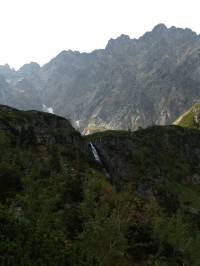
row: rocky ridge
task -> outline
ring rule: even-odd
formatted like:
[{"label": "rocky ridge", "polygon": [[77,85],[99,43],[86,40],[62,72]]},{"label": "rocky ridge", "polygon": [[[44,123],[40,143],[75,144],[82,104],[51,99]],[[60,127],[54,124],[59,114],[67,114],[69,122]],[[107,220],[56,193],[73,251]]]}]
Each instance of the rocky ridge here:
[{"label": "rocky ridge", "polygon": [[130,39],[127,35],[122,35],[116,39],[111,39],[105,49],[97,50],[90,53],[82,53],[70,51],[63,51],[48,63],[41,67],[36,63],[27,64],[17,71],[10,69],[8,65],[0,67],[1,79],[0,89],[1,103],[22,109],[33,109],[42,110],[42,103],[52,108],[56,114],[67,117],[74,121],[80,120],[80,130],[89,133],[103,129],[135,129],[154,124],[170,124],[183,112],[189,108],[200,97],[200,37],[190,29],[183,29],[172,27],[168,29],[165,25],[159,24],[150,32],[145,33],[140,39]]}]

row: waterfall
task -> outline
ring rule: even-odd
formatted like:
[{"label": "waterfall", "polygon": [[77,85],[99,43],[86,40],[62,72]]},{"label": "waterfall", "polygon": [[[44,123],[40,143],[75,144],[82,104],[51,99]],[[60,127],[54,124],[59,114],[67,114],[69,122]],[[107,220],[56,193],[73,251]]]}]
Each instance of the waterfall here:
[{"label": "waterfall", "polygon": [[95,158],[95,160],[101,163],[101,162],[100,158],[96,149],[90,141],[89,145],[90,144],[94,158]]},{"label": "waterfall", "polygon": [[96,149],[90,141],[89,144],[91,146],[93,157],[94,155],[95,160],[99,162],[103,167],[103,169],[108,179],[110,178],[109,174],[107,170],[101,160]]}]

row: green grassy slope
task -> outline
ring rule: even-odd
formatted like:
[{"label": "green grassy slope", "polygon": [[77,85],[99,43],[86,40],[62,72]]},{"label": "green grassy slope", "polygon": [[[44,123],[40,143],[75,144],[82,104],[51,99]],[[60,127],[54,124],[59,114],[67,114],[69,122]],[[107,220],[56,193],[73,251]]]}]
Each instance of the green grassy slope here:
[{"label": "green grassy slope", "polygon": [[200,101],[197,101],[190,109],[181,115],[178,119],[173,122],[174,125],[177,125],[185,127],[196,127],[194,123],[194,111],[195,109],[199,109],[200,107]]}]

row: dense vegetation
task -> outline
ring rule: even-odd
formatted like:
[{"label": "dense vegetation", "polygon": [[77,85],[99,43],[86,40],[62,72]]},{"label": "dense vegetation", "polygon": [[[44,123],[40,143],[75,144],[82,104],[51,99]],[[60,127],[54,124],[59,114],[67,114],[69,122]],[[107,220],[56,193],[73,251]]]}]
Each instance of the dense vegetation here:
[{"label": "dense vegetation", "polygon": [[[73,129],[66,120],[58,117],[37,112],[33,117],[32,113],[18,112],[12,109],[1,108],[0,117],[0,225],[0,265],[73,265],[106,265],[200,265],[199,247],[200,243],[200,187],[198,183],[189,185],[179,181],[180,175],[185,175],[184,161],[179,168],[176,163],[169,160],[168,156],[172,156],[168,149],[160,160],[160,167],[178,169],[178,177],[171,176],[172,181],[167,177],[171,186],[162,188],[173,192],[175,208],[166,208],[155,195],[151,195],[143,197],[137,193],[137,187],[133,186],[131,180],[124,186],[117,189],[108,181],[101,164],[95,162],[88,148],[88,139],[83,140]],[[187,141],[186,136],[192,134],[194,141],[199,135],[199,131],[186,131],[188,129],[154,127],[134,133],[119,131],[100,133],[92,137],[93,141],[100,136],[105,138],[125,139],[134,135],[139,138],[147,155],[149,147],[156,144],[148,136],[168,132],[179,138],[183,137]],[[149,163],[144,161],[148,158],[144,156],[142,160],[137,160],[138,169]],[[60,125],[59,129],[52,129],[52,123]],[[181,192],[185,195],[188,201],[180,199]],[[186,167],[192,167],[193,160],[191,159]],[[51,130],[54,130],[54,142],[52,139]],[[159,146],[157,146],[154,153],[159,152]],[[136,171],[137,180],[139,181],[138,171]],[[170,170],[172,176],[175,170]],[[143,161],[143,166],[139,165]]]}]

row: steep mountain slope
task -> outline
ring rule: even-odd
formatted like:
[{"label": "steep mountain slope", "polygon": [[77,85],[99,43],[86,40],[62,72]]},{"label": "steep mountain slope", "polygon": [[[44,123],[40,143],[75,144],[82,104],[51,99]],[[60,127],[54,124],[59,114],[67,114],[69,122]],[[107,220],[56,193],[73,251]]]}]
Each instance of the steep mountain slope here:
[{"label": "steep mountain slope", "polygon": [[[42,103],[52,108],[56,114],[69,117],[74,121],[80,120],[81,131],[85,128],[86,133],[90,132],[91,128],[107,128],[136,129],[140,126],[145,127],[152,124],[168,124],[174,121],[177,117],[191,106],[200,97],[200,37],[189,29],[183,29],[172,27],[168,29],[163,24],[159,24],[150,32],[138,39],[130,39],[127,35],[122,35],[116,39],[111,39],[104,50],[96,50],[89,54],[69,51],[63,51],[47,64],[41,67],[35,63],[22,67],[19,71],[15,72],[7,67],[0,69],[0,73],[12,81],[9,85],[15,84],[16,78],[27,80],[32,86],[27,86],[27,93],[30,95],[28,105],[16,103],[16,107],[31,109],[35,104],[35,109],[42,108]],[[13,105],[13,101],[6,101],[1,98],[1,103]],[[9,92],[15,95],[15,86]]]},{"label": "steep mountain slope", "polygon": [[[66,52],[61,53],[57,58],[44,67],[47,70],[53,69],[55,74],[65,72],[62,79],[59,78],[59,92],[55,88],[55,83],[50,79],[48,87],[54,87],[54,96],[50,95],[49,98],[56,111],[55,98],[58,105],[74,119],[81,119],[82,123],[93,124],[100,126],[106,126],[110,128],[130,128],[135,129],[139,126],[145,126],[153,123],[160,124],[166,124],[172,122],[177,116],[182,111],[190,105],[199,95],[199,62],[198,51],[200,42],[198,36],[190,30],[185,30],[173,28],[168,29],[163,25],[159,25],[151,32],[146,34],[138,40],[132,40],[127,36],[123,35],[115,40],[110,40],[105,50],[95,51],[90,54],[82,54]],[[60,93],[64,96],[60,102]],[[66,98],[69,102],[66,107]],[[56,77],[53,73],[51,77]],[[54,68],[57,63],[56,71]]]},{"label": "steep mountain slope", "polygon": [[0,74],[0,103],[24,110],[29,110],[33,109],[42,110],[42,101],[31,80],[24,78],[20,75],[19,75],[8,67],[7,66],[8,70],[6,74],[2,69],[4,68],[0,68],[0,73],[2,70],[3,74]]},{"label": "steep mountain slope", "polygon": [[[200,213],[200,145],[199,141],[200,131],[176,126],[155,126],[133,132],[123,131],[107,131],[84,137],[72,127],[68,120],[58,116],[37,111],[24,112],[5,106],[0,106],[0,146],[1,150],[0,159],[0,265],[86,265],[90,266],[127,265],[199,265],[200,261],[199,249],[200,231],[199,217]],[[93,148],[97,151],[101,161],[94,160]]]},{"label": "steep mountain slope", "polygon": [[200,101],[197,101],[194,105],[185,112],[172,123],[175,125],[179,125],[185,127],[192,127],[199,128],[200,124]]}]

